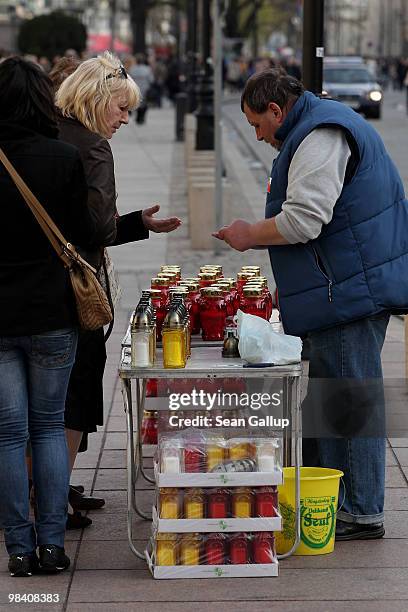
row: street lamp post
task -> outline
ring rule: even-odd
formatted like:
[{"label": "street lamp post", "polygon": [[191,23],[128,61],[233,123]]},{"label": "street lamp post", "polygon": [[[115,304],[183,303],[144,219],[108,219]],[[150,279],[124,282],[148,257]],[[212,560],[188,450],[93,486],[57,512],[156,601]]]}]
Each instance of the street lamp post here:
[{"label": "street lamp post", "polygon": [[211,52],[211,29],[210,0],[201,0],[201,25],[202,33],[201,37],[202,47],[202,57],[203,65],[201,74],[199,78],[197,91],[198,97],[198,108],[196,112],[197,123],[196,142],[196,150],[214,150],[214,99]]},{"label": "street lamp post", "polygon": [[322,90],[324,46],[324,0],[304,0],[303,37],[303,67],[302,71],[304,84],[307,89],[317,94],[321,94]]},{"label": "street lamp post", "polygon": [[188,73],[187,93],[188,95],[188,112],[191,113],[195,111],[197,107],[197,97],[196,93],[198,73],[197,72],[197,51],[198,47],[197,34],[197,0],[190,0],[187,4],[187,51]]}]

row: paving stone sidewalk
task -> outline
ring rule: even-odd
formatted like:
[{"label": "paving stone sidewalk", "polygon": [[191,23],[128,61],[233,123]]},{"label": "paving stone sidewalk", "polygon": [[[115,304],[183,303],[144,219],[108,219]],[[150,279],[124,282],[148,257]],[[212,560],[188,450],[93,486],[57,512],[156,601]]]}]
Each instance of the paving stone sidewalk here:
[{"label": "paving stone sidewalk", "polygon": [[[112,143],[115,159],[119,210],[123,213],[159,202],[164,215],[177,214],[183,219],[183,227],[172,235],[153,235],[148,241],[114,248],[111,253],[120,275],[124,295],[117,311],[114,330],[108,344],[108,360],[105,379],[105,427],[90,436],[89,450],[79,457],[72,479],[73,483],[85,485],[86,491],[106,498],[106,508],[89,513],[94,524],[82,532],[67,532],[67,550],[72,560],[71,570],[54,577],[34,577],[30,579],[11,579],[6,570],[7,555],[3,547],[0,551],[0,610],[67,610],[71,612],[140,610],[154,612],[164,609],[170,612],[210,611],[222,608],[226,612],[262,612],[268,608],[281,612],[334,612],[346,609],[368,612],[404,611],[408,609],[408,528],[407,515],[408,439],[396,438],[389,441],[387,451],[386,537],[381,541],[337,544],[333,555],[293,558],[281,562],[279,578],[203,580],[154,581],[143,562],[135,558],[128,547],[126,525],[126,449],[125,419],[117,371],[120,354],[120,341],[125,332],[130,313],[142,289],[163,262],[182,264],[184,275],[193,273],[205,262],[222,263],[228,275],[235,274],[242,264],[257,263],[268,273],[269,265],[265,252],[242,254],[224,250],[216,257],[210,252],[193,252],[189,245],[183,145],[174,142],[173,109],[150,110],[146,125],[136,128],[133,122],[117,134]],[[224,143],[229,179],[233,186],[233,209],[226,212],[225,220],[240,216],[251,220],[262,215],[265,187],[254,180],[234,140],[231,134]],[[396,412],[405,413],[407,400],[407,389],[404,377],[403,322],[394,318],[390,324],[383,355],[385,378],[392,381],[390,397]],[[59,603],[8,604],[10,593],[25,594],[56,594]],[[138,481],[143,507],[148,512],[152,502],[152,486]],[[138,520],[135,530],[141,547],[147,539],[151,524]],[[152,466],[152,449],[148,449],[145,465],[149,471]]]}]

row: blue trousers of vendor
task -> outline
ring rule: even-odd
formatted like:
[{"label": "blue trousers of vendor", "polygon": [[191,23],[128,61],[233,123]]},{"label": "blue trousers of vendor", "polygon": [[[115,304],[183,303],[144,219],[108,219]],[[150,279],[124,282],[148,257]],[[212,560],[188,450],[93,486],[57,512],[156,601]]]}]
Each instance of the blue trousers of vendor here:
[{"label": "blue trousers of vendor", "polygon": [[214,234],[240,252],[258,246],[267,246],[279,294],[279,306],[285,333],[310,338],[310,352],[308,396],[304,404],[304,427],[315,440],[304,439],[304,464],[340,469],[345,473],[336,530],[336,539],[375,539],[383,536],[385,469],[384,395],[381,362],[381,353],[391,312],[408,312],[408,205],[400,177],[378,134],[365,119],[341,103],[319,98],[304,89],[300,82],[275,70],[266,70],[249,79],[242,95],[241,107],[257,136],[279,150],[268,184],[265,220],[252,224],[239,219]]}]

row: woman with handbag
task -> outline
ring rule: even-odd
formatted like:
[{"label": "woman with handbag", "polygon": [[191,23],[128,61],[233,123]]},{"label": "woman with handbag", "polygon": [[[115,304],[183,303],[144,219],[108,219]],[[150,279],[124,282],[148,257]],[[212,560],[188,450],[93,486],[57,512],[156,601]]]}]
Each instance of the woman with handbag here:
[{"label": "woman with handbag", "polygon": [[[64,411],[67,388],[76,350],[78,318],[68,270],[62,263],[40,225],[43,221],[40,214],[26,204],[20,177],[37,197],[45,211],[69,241],[87,248],[92,247],[95,231],[93,220],[87,206],[87,186],[78,149],[57,140],[58,128],[51,81],[37,65],[13,56],[0,64],[0,180],[2,231],[0,247],[0,526],[4,531],[5,543],[9,556],[9,570],[12,576],[28,576],[40,570],[54,573],[68,568],[70,561],[63,551],[68,497],[69,466],[64,426]],[[28,439],[31,443],[33,474],[37,505],[35,524],[29,519],[29,486],[25,455]]]},{"label": "woman with handbag", "polygon": [[[120,216],[116,207],[116,193],[113,156],[108,141],[121,126],[128,123],[129,111],[137,107],[141,101],[139,88],[115,56],[106,51],[102,56],[84,61],[60,85],[56,94],[56,104],[60,111],[60,139],[79,147],[88,185],[88,203],[96,225],[96,247],[82,252],[85,259],[99,271],[103,271],[104,247],[148,238],[150,232],[171,232],[181,224],[179,218],[158,219],[153,216],[161,207],[157,206]],[[103,425],[103,377],[106,359],[104,332],[102,328],[95,332],[80,332],[76,361],[71,375],[66,404],[65,419],[71,470],[78,451],[87,450],[87,434],[97,430],[98,425]],[[69,515],[67,528],[84,528],[92,522],[78,511],[99,508],[105,500],[84,496],[80,488],[70,487],[70,501],[75,513]],[[54,77],[58,80],[58,70]]]}]

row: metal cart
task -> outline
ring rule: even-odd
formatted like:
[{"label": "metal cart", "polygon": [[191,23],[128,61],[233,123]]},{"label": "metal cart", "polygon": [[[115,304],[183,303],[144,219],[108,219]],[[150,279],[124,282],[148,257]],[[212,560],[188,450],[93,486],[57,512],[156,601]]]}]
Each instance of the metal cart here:
[{"label": "metal cart", "polygon": [[[145,559],[144,553],[135,547],[132,529],[132,518],[137,515],[146,520],[151,520],[151,516],[146,515],[139,507],[137,498],[136,483],[139,474],[150,483],[156,482],[146,474],[143,465],[141,426],[145,405],[147,379],[173,379],[177,378],[188,379],[219,378],[254,378],[282,379],[283,417],[289,418],[290,426],[284,430],[283,449],[283,461],[285,466],[295,465],[295,519],[296,537],[293,546],[287,553],[278,556],[279,560],[288,557],[296,550],[300,540],[300,471],[301,449],[301,416],[300,385],[302,370],[301,363],[291,365],[256,368],[257,367],[244,368],[242,359],[222,359],[220,346],[195,340],[192,346],[192,354],[185,368],[181,369],[163,369],[161,349],[158,349],[156,363],[151,369],[131,368],[130,343],[129,329],[123,341],[119,374],[121,381],[127,428],[127,524],[129,545],[133,553],[140,559]],[[133,404],[132,381],[135,387],[135,405],[136,409],[135,430],[133,424]]]}]

